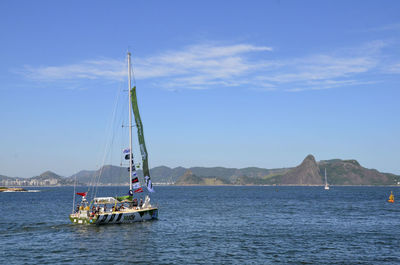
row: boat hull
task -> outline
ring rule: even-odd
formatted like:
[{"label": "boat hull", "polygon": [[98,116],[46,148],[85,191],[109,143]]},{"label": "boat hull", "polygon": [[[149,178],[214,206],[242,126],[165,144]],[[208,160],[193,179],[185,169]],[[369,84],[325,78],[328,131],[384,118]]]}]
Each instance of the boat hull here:
[{"label": "boat hull", "polygon": [[146,208],[148,209],[132,210],[122,211],[101,213],[92,217],[84,216],[77,214],[71,214],[69,218],[73,224],[94,225],[116,224],[131,223],[145,221],[154,219],[158,219],[158,208]]}]

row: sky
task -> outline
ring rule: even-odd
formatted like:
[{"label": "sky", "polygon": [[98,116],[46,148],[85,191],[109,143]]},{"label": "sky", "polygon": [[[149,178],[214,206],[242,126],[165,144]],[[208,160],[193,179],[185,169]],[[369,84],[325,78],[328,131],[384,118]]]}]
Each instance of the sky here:
[{"label": "sky", "polygon": [[365,167],[400,175],[400,1],[106,1],[0,1],[0,175],[19,177],[32,177],[49,170],[63,176],[69,176],[81,170],[94,170],[105,164],[120,164],[120,149],[126,146],[126,130],[120,127],[127,122],[127,101],[124,97],[128,88],[126,54],[130,50],[149,159],[150,167],[163,165],[171,167],[216,166],[240,168],[253,166],[267,168],[295,167],[309,154],[313,154],[317,161],[336,158],[357,160]]}]

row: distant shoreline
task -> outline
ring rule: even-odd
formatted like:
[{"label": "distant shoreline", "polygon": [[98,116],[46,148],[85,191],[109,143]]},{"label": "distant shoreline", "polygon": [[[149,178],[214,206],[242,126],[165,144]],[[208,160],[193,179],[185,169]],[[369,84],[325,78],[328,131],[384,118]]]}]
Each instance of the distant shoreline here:
[{"label": "distant shoreline", "polygon": [[[323,187],[326,185],[311,185],[287,184],[272,185],[266,184],[259,185],[249,184],[238,185],[236,184],[227,184],[213,185],[193,184],[180,184],[178,185],[161,185],[164,186],[178,186],[182,187],[187,186],[202,186],[206,187],[215,186],[236,186],[240,187],[251,186],[259,186],[278,187]],[[400,187],[400,185],[329,185],[329,187]]]},{"label": "distant shoreline", "polygon": [[[238,187],[255,186],[279,187],[323,187],[326,185],[316,185],[308,184],[310,185],[288,184],[278,184],[280,185],[272,184],[264,184],[260,185],[250,184],[220,184],[216,185],[194,184],[154,184],[153,186],[157,187],[166,186],[174,186],[178,187],[193,186],[214,187],[223,186],[234,186]],[[12,189],[35,188],[47,188],[70,187],[74,187],[74,185],[58,185],[54,186],[20,186],[4,187],[0,187],[0,192],[4,191],[7,189],[13,190]],[[400,187],[400,185],[329,185],[329,187]],[[96,186],[103,187],[129,187],[129,185],[117,184],[103,184]],[[90,185],[76,185],[76,187],[87,187]]]}]

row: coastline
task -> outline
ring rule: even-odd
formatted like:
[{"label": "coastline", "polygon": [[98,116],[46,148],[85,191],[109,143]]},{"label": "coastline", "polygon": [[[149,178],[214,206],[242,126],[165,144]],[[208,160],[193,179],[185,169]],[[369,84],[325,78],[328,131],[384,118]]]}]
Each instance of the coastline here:
[{"label": "coastline", "polygon": [[[220,184],[216,185],[198,184],[164,184],[159,183],[153,185],[157,187],[164,186],[175,186],[179,187],[192,186],[201,186],[206,187],[221,186],[234,186],[239,187],[254,186],[281,187],[324,187],[324,184],[319,185],[311,184],[302,184],[304,185],[296,184],[264,184],[260,185],[254,184]],[[8,191],[28,191],[23,188],[47,188],[70,187],[74,187],[74,185],[57,185],[51,186],[48,185],[44,186],[22,186],[4,187],[0,187],[0,192]],[[329,187],[400,187],[400,185],[329,185]],[[97,186],[104,187],[118,187],[129,186],[125,184],[101,184]],[[76,185],[76,187],[88,187],[88,185]]]},{"label": "coastline", "polygon": [[0,192],[26,192],[28,191],[23,188],[19,187],[12,187],[14,188],[8,187],[0,187]]}]

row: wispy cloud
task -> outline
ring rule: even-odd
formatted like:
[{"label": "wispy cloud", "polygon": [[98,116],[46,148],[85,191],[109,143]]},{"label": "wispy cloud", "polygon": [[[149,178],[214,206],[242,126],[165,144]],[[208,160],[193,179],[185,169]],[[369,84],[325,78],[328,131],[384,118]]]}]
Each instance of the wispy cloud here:
[{"label": "wispy cloud", "polygon": [[398,74],[400,74],[400,63],[396,63],[388,66],[386,71],[389,73]]},{"label": "wispy cloud", "polygon": [[124,72],[124,63],[118,60],[112,59],[100,59],[98,60],[89,60],[74,64],[58,66],[43,66],[35,67],[27,65],[24,68],[23,73],[27,78],[38,81],[45,82],[53,82],[61,80],[88,79],[101,79],[120,80],[123,75],[127,73]]},{"label": "wispy cloud", "polygon": [[400,30],[400,23],[396,23],[392,24],[389,24],[380,26],[367,29],[366,31],[393,31]]},{"label": "wispy cloud", "polygon": [[[147,57],[134,57],[134,63],[135,75],[137,79],[148,80],[158,87],[174,90],[179,89],[203,89],[223,87],[245,87],[250,89],[269,90],[280,89],[288,91],[298,91],[324,89],[342,86],[368,84],[374,81],[365,79],[364,75],[379,67],[381,50],[385,47],[386,43],[379,41],[374,41],[355,48],[330,51],[324,54],[313,54],[289,58],[270,59],[273,49],[268,46],[258,46],[249,44],[221,45],[204,44],[188,46],[178,50],[172,50],[159,54]],[[88,60],[75,64],[59,66],[25,66],[23,74],[29,79],[44,82],[57,82],[61,80],[80,80],[84,79],[119,80],[123,79],[126,74],[126,63],[121,60],[104,59]],[[393,65],[393,72],[398,72],[398,65]]]}]

